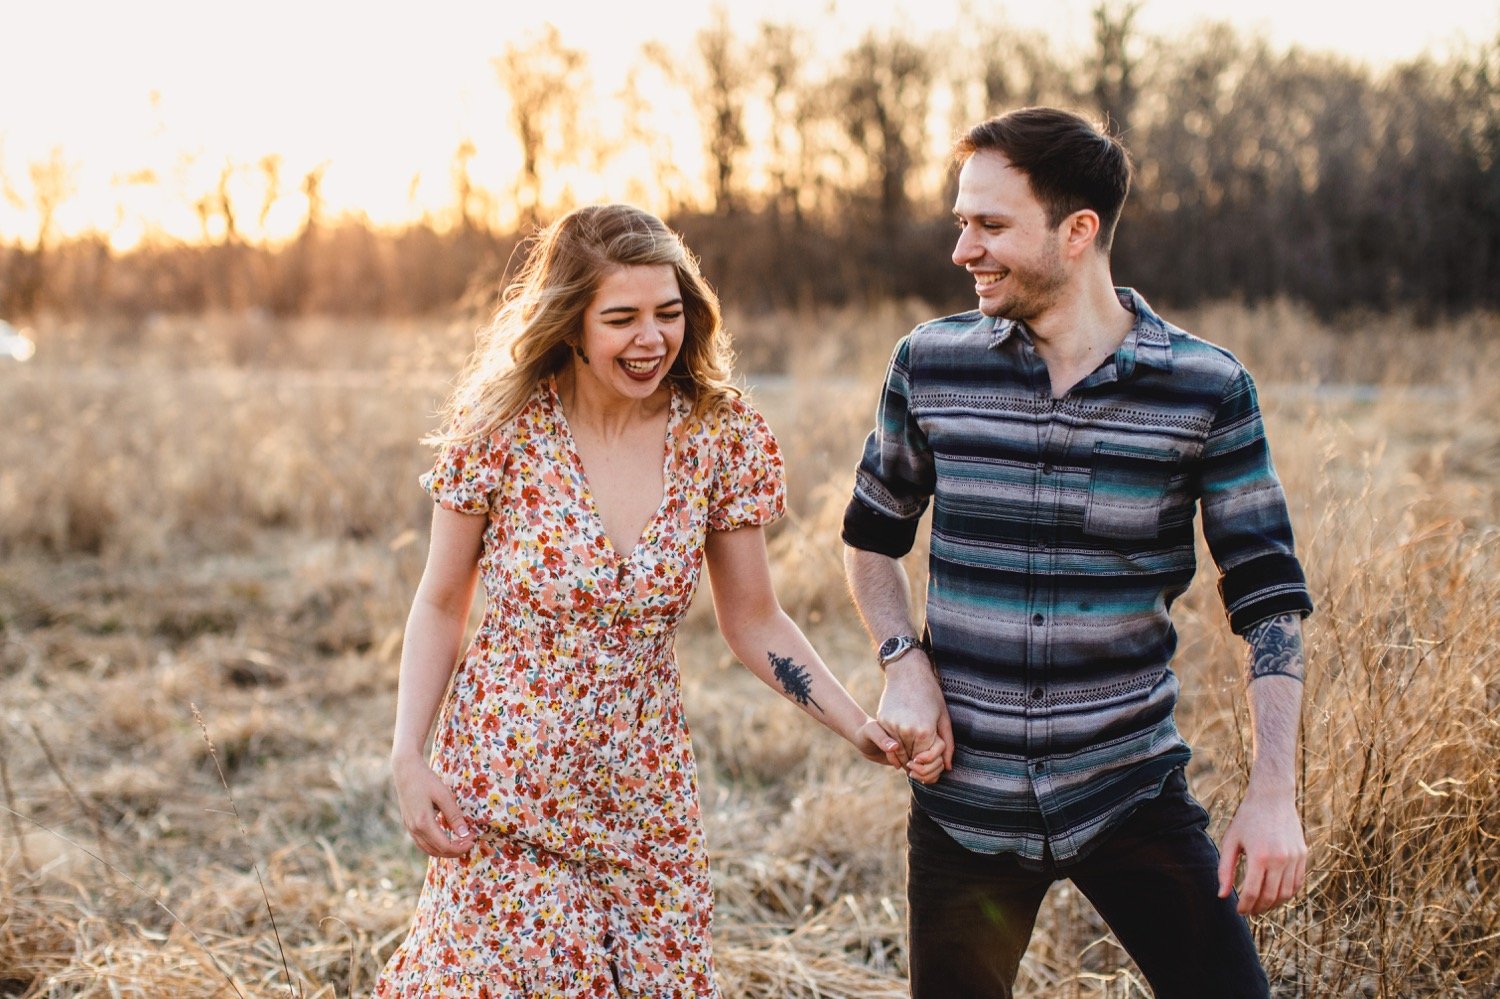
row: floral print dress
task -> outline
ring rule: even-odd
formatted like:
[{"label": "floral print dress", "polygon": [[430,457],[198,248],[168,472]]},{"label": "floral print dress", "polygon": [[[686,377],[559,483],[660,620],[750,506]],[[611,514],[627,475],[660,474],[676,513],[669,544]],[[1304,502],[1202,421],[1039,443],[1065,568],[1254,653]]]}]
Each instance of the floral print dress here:
[{"label": "floral print dress", "polygon": [[689,400],[674,392],[664,447],[663,501],[632,552],[615,552],[594,504],[556,389],[549,379],[516,417],[476,448],[446,448],[423,482],[438,504],[488,518],[479,566],[487,601],[484,619],[456,672],[437,723],[433,762],[477,832],[475,847],[464,858],[431,860],[410,934],[383,971],[375,993],[381,997],[650,997],[660,999],[715,996],[710,940],[712,897],[693,760],[673,651],[673,635],[698,586],[707,532],[768,523],[783,513],[785,492],[779,448],[762,418],[740,399],[707,418],[691,418]]}]

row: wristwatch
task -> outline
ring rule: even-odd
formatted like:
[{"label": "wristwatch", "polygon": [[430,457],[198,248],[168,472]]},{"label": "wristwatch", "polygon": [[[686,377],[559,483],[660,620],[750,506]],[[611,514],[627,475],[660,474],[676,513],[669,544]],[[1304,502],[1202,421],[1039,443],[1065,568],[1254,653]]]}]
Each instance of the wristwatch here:
[{"label": "wristwatch", "polygon": [[885,640],[879,647],[877,653],[879,665],[883,672],[891,663],[896,661],[914,648],[920,648],[922,644],[921,640],[911,635],[900,635]]}]

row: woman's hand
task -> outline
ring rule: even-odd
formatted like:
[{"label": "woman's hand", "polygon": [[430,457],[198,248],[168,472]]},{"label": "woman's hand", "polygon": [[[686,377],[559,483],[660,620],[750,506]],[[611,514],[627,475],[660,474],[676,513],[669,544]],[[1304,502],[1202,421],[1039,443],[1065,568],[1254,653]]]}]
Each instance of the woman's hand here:
[{"label": "woman's hand", "polygon": [[403,824],[417,846],[430,856],[441,858],[462,857],[473,848],[475,839],[452,791],[421,756],[405,756],[393,760],[393,776]]},{"label": "woman's hand", "polygon": [[946,744],[941,736],[934,736],[931,742],[910,759],[905,768],[908,775],[919,783],[926,784],[933,784],[947,768],[946,761]]},{"label": "woman's hand", "polygon": [[899,758],[900,746],[899,742],[888,734],[875,719],[867,716],[864,724],[853,733],[849,740],[866,759],[877,764],[887,764],[898,769],[902,765]]}]

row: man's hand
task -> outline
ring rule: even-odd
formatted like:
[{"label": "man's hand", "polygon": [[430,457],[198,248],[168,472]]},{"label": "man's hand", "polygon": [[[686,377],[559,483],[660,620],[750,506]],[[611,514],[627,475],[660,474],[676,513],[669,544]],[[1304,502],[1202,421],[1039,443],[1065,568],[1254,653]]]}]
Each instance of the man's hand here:
[{"label": "man's hand", "polygon": [[[917,761],[918,767],[913,774],[927,783],[952,766],[953,742],[951,725],[941,687],[926,655],[921,649],[913,649],[887,668],[884,688],[877,712],[877,719],[883,728],[900,743],[899,758],[902,766]],[[927,766],[932,754],[928,750],[941,752],[941,771]]]},{"label": "man's hand", "polygon": [[1243,854],[1246,866],[1237,910],[1244,915],[1262,915],[1296,895],[1305,880],[1308,853],[1296,807],[1294,765],[1302,691],[1302,679],[1305,674],[1300,615],[1284,613],[1254,624],[1245,635],[1250,646],[1248,691],[1254,736],[1251,772],[1246,794],[1224,837],[1219,874],[1221,898],[1228,897],[1239,857]]},{"label": "man's hand", "polygon": [[1242,853],[1245,861],[1243,882],[1239,893],[1238,912],[1244,915],[1260,915],[1291,899],[1302,887],[1306,873],[1308,852],[1293,794],[1258,792],[1252,784],[1226,831],[1222,842],[1219,875],[1219,898],[1228,897],[1233,886],[1236,866]]}]

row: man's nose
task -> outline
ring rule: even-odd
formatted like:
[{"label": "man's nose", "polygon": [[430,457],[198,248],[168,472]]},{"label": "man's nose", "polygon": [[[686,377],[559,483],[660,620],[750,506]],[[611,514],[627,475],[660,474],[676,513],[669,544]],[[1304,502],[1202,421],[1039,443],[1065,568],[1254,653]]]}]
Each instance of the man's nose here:
[{"label": "man's nose", "polygon": [[969,227],[963,227],[959,232],[952,254],[952,261],[959,266],[963,266],[977,258],[980,252],[977,242],[971,235]]}]

